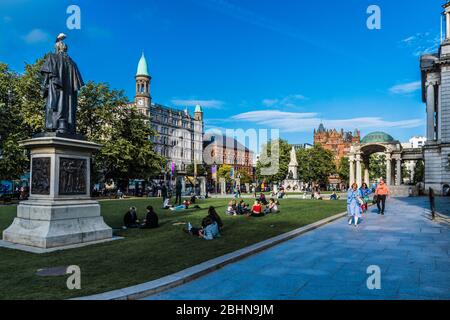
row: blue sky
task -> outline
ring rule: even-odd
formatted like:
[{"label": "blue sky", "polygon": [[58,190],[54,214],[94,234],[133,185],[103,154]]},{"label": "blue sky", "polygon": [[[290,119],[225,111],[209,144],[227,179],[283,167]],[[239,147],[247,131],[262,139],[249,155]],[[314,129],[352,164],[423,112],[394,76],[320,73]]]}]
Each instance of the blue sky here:
[{"label": "blue sky", "polygon": [[[112,87],[125,90],[130,99],[134,96],[134,76],[141,53],[145,52],[153,79],[151,90],[154,101],[179,108],[189,107],[192,111],[194,103],[201,102],[204,108],[207,128],[278,128],[282,137],[293,143],[312,142],[313,130],[322,120],[327,128],[361,129],[363,135],[381,129],[406,142],[412,135],[425,135],[425,106],[421,101],[419,59],[420,52],[434,51],[439,43],[441,6],[444,0],[413,0],[280,1],[274,0],[155,0],[143,1],[71,0],[0,0],[0,61],[8,63],[14,70],[22,73],[24,62],[31,63],[53,48],[54,39],[59,32],[68,33],[69,52],[78,64],[85,79],[110,83]],[[382,30],[370,30],[366,27],[367,7],[373,3],[381,7]],[[81,8],[81,30],[68,30],[66,26],[66,8],[74,3]]]}]

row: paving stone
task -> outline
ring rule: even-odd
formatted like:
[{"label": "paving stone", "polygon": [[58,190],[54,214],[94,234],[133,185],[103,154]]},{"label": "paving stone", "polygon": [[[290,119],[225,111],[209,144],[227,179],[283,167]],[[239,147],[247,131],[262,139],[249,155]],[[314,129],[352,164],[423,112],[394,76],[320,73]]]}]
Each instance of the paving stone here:
[{"label": "paving stone", "polygon": [[[450,299],[450,230],[448,226],[441,226],[430,220],[423,214],[428,205],[426,198],[406,198],[404,199],[389,199],[387,204],[388,210],[384,217],[377,215],[374,210],[364,216],[363,223],[359,227],[348,226],[345,219],[341,219],[253,256],[247,258],[193,281],[146,299],[208,299],[212,298],[238,300],[242,299],[331,300],[369,300],[388,299],[423,300]],[[368,290],[366,282],[369,276],[366,272],[369,265],[378,265],[381,269],[381,290]]]}]

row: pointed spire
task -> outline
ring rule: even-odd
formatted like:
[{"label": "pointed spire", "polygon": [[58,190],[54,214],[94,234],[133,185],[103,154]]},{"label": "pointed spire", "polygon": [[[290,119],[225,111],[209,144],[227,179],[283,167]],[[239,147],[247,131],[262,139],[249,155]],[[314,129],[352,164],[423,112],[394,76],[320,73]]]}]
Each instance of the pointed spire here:
[{"label": "pointed spire", "polygon": [[138,66],[136,76],[145,76],[149,77],[151,75],[149,75],[147,62],[143,51],[142,54],[142,55],[138,64]]}]

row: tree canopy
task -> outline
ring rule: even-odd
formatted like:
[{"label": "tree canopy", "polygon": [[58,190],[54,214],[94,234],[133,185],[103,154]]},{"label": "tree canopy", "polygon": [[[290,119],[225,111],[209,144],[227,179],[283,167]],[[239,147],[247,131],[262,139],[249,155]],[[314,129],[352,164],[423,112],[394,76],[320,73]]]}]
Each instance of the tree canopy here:
[{"label": "tree canopy", "polygon": [[300,149],[297,153],[297,158],[299,165],[298,171],[298,175],[300,180],[308,183],[311,182],[315,184],[324,185],[328,184],[328,180],[329,176],[336,173],[336,167],[334,158],[334,154],[329,150],[324,149],[321,145],[316,145],[312,148],[308,149]]}]

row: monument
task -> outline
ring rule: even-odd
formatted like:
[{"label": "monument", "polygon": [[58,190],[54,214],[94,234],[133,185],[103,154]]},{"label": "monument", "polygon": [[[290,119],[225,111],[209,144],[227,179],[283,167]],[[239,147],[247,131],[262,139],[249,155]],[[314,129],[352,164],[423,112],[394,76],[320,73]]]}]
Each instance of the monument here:
[{"label": "monument", "polygon": [[112,229],[106,225],[100,213],[100,204],[90,198],[90,172],[92,155],[102,147],[100,145],[90,142],[76,132],[77,93],[84,84],[77,66],[67,53],[67,45],[62,41],[67,37],[60,33],[55,44],[55,52],[48,55],[40,71],[44,75],[43,94],[46,99],[45,114],[45,131],[19,144],[30,151],[31,165],[30,198],[18,205],[17,216],[11,226],[3,232],[3,240],[10,243],[46,249],[93,243],[112,239]]},{"label": "monument", "polygon": [[284,185],[286,192],[296,192],[300,191],[301,185],[301,183],[298,178],[298,162],[297,160],[295,148],[293,147],[290,154],[290,161],[288,169],[288,174],[286,180],[284,181]]}]

